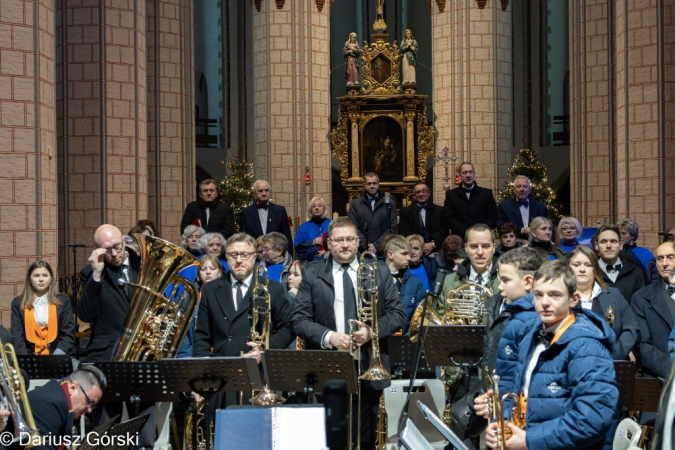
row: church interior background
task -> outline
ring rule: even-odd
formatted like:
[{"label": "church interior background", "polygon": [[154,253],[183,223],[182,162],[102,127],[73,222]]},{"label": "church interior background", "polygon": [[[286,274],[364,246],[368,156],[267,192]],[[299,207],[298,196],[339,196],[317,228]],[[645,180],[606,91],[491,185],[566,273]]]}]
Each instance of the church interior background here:
[{"label": "church interior background", "polygon": [[[0,233],[5,244],[0,251],[0,308],[21,292],[26,268],[40,256],[59,268],[62,275],[84,265],[91,250],[93,232],[100,223],[113,223],[125,232],[141,217],[156,220],[166,240],[180,241],[179,221],[186,203],[195,199],[199,180],[226,177],[225,163],[241,155],[253,164],[256,177],[271,181],[274,202],[285,205],[296,227],[305,220],[306,202],[316,194],[328,200],[331,210],[344,215],[351,193],[331,138],[340,121],[340,98],[348,97],[342,48],[353,31],[360,46],[373,42],[377,0],[240,0],[197,2],[190,0],[123,0],[99,2],[84,0],[0,0],[0,151],[4,167],[0,174]],[[515,154],[527,141],[549,167],[548,180],[568,213],[588,226],[633,216],[641,226],[640,246],[655,247],[659,233],[675,224],[674,163],[675,4],[668,0],[621,2],[582,0],[555,1],[461,0],[385,0],[383,15],[390,45],[401,42],[405,29],[410,29],[418,43],[416,96],[433,136],[426,165],[412,170],[432,186],[434,203],[441,204],[455,176],[447,177],[440,157],[445,147],[456,161],[472,160],[480,186],[502,189]],[[74,262],[69,243],[89,244]]]}]

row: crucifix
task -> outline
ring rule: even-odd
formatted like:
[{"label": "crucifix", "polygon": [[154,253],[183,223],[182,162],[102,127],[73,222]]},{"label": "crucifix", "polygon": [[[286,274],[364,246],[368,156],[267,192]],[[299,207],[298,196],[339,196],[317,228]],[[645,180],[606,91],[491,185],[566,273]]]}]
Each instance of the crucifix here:
[{"label": "crucifix", "polygon": [[383,32],[386,31],[387,27],[384,21],[383,14],[384,16],[384,6],[385,0],[376,0],[376,19],[373,28],[375,31],[379,31]]}]

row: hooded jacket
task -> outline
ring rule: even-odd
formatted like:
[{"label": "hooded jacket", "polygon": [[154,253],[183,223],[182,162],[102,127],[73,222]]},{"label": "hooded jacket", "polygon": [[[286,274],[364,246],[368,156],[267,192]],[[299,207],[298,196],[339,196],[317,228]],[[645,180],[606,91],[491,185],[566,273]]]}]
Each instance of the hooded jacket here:
[{"label": "hooded jacket", "polygon": [[404,270],[401,284],[400,299],[406,314],[406,323],[403,329],[403,335],[408,335],[409,331],[410,323],[412,316],[420,303],[426,298],[426,292],[421,280],[416,276],[412,275],[409,270]]},{"label": "hooded jacket", "polygon": [[[561,335],[559,339],[542,352],[532,374],[528,392],[526,417],[527,429],[526,441],[529,449],[563,449],[612,448],[613,434],[616,424],[619,395],[611,353],[615,340],[614,333],[606,322],[595,311],[575,311],[576,321]],[[528,330],[521,344],[515,385],[517,389],[511,392],[521,392],[527,367],[532,353],[538,344],[538,336],[541,329],[541,322],[538,317],[525,324]]]}]

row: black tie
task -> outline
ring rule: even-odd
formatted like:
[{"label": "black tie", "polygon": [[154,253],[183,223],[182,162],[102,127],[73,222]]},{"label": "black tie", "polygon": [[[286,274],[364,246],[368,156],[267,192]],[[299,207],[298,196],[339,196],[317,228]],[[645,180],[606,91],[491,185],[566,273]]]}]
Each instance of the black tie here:
[{"label": "black tie", "polygon": [[235,284],[235,285],[237,289],[236,298],[236,307],[237,311],[238,311],[242,304],[243,298],[243,292],[242,288],[243,286],[243,282],[239,281],[238,280]]},{"label": "black tie", "polygon": [[425,221],[422,216],[422,210],[426,210],[426,203],[423,207],[419,205],[418,204],[418,209],[420,217],[420,224],[421,234],[424,239],[425,243],[429,240],[428,233],[426,228]]},{"label": "black tie", "polygon": [[546,332],[542,329],[538,332],[538,336],[539,342],[543,343],[546,347],[549,347],[551,342],[555,336],[554,333]]},{"label": "black tie", "polygon": [[667,294],[672,297],[675,292],[675,286],[673,285],[668,285],[666,288]]},{"label": "black tie", "polygon": [[483,280],[482,275],[478,274],[475,279],[475,283],[481,285],[483,284]]},{"label": "black tie", "polygon": [[527,208],[529,203],[528,200],[524,200],[526,201],[518,201],[519,206],[521,207],[525,207]]},{"label": "black tie", "polygon": [[614,265],[607,265],[607,271],[615,271],[619,272],[621,269],[621,264],[616,264]]},{"label": "black tie", "polygon": [[342,264],[343,276],[343,285],[344,315],[345,333],[349,333],[349,319],[357,319],[356,306],[356,298],[354,290],[354,286],[348,271],[350,264]]}]

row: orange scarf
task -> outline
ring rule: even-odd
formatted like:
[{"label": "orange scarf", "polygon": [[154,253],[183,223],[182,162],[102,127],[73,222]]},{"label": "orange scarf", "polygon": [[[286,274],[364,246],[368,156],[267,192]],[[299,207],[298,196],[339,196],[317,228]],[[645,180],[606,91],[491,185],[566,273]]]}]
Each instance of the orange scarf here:
[{"label": "orange scarf", "polygon": [[49,355],[50,351],[48,345],[56,340],[58,333],[57,308],[56,305],[49,303],[49,316],[47,326],[43,329],[36,323],[35,318],[34,310],[26,308],[24,311],[25,333],[27,341],[35,345],[34,355]]}]

